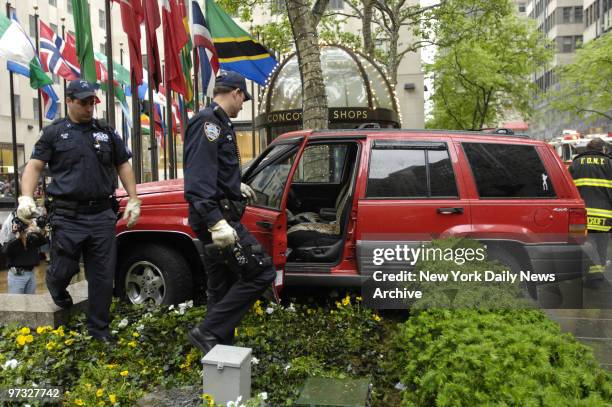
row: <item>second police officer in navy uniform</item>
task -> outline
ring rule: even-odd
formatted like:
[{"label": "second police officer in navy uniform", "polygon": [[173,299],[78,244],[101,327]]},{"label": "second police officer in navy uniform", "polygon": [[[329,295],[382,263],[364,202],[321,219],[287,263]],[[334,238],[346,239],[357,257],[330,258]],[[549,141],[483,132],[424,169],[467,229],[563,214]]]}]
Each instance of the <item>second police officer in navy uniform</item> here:
[{"label": "second police officer in navy uniform", "polygon": [[263,251],[256,240],[240,222],[246,204],[245,199],[255,200],[255,192],[241,181],[241,165],[236,136],[231,120],[237,116],[244,102],[252,99],[246,88],[246,81],[239,73],[222,70],[215,83],[213,102],[190,120],[187,127],[184,156],[185,176],[185,197],[189,204],[189,224],[203,244],[218,250],[205,250],[204,262],[207,275],[207,312],[205,320],[188,332],[188,339],[205,354],[217,344],[232,344],[235,328],[255,301],[274,280],[276,273],[271,260]]},{"label": "second police officer in navy uniform", "polygon": [[118,175],[130,197],[124,213],[128,228],[133,226],[140,215],[140,201],[137,197],[133,170],[128,160],[132,157],[118,134],[105,123],[93,118],[94,105],[99,102],[94,85],[86,81],[77,80],[70,83],[66,91],[67,117],[57,120],[43,129],[24,172],[22,180],[22,195],[19,199],[17,216],[28,223],[37,212],[32,198],[39,178],[47,162],[53,179],[48,188],[49,212],[52,229],[51,240],[51,263],[46,275],[46,283],[54,302],[62,308],[72,307],[72,298],[66,289],[72,277],[79,272],[79,262],[82,254],[88,283],[88,296],[89,304],[87,324],[90,336],[107,344],[112,341],[109,330],[110,314],[116,258],[115,234],[116,214],[116,202],[114,195]]}]

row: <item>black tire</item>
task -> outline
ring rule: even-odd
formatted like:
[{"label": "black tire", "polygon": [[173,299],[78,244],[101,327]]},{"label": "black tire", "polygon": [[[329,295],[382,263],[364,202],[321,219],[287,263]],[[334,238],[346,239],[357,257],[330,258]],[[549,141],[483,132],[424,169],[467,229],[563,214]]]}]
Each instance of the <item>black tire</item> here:
[{"label": "black tire", "polygon": [[[524,269],[518,259],[510,252],[503,248],[493,246],[488,249],[488,260],[498,260],[502,264],[506,266],[514,273],[518,273]],[[537,299],[537,284],[530,282],[526,282],[525,286],[529,294],[532,299]]]},{"label": "black tire", "polygon": [[117,276],[115,284],[117,297],[132,303],[154,302],[159,305],[177,304],[192,298],[193,283],[192,272],[185,258],[178,251],[163,245],[147,243],[130,248],[126,248],[124,256],[119,260]]}]

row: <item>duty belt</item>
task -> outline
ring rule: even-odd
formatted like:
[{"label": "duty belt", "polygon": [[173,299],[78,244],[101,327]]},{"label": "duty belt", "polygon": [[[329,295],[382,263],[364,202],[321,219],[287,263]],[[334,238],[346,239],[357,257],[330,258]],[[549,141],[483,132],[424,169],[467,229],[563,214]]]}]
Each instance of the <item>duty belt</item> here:
[{"label": "duty belt", "polygon": [[31,268],[17,267],[10,267],[9,270],[9,272],[11,272],[15,275],[23,275],[25,271],[26,272],[31,272],[32,270]]},{"label": "duty belt", "polygon": [[52,199],[52,203],[57,214],[62,215],[62,210],[67,211],[74,211],[80,214],[95,214],[111,208],[111,203],[109,198],[94,200],[70,200],[54,197]]}]

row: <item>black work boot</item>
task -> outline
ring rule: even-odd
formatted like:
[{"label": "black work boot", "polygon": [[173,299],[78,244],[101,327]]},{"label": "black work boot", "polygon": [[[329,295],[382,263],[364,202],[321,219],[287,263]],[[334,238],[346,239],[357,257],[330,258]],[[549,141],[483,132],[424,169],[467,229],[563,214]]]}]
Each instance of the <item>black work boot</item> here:
[{"label": "black work boot", "polygon": [[197,326],[188,331],[187,335],[189,340],[193,345],[197,347],[205,354],[206,354],[216,345],[220,342],[219,338],[218,338],[213,334],[207,331],[202,331]]}]

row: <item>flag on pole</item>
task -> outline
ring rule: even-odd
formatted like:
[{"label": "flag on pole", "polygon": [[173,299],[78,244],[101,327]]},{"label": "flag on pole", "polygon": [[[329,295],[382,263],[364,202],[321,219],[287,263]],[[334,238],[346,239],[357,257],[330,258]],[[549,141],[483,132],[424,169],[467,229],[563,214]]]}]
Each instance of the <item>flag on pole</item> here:
[{"label": "flag on pole", "polygon": [[187,93],[185,79],[180,60],[180,54],[188,39],[182,20],[182,15],[175,0],[162,0],[162,13],[165,60],[165,73],[166,83],[170,90],[183,94]]},{"label": "flag on pole", "polygon": [[162,76],[156,30],[161,24],[161,20],[157,0],[143,0],[143,2],[145,13],[145,24],[147,25],[148,33],[147,41],[150,45],[150,55],[148,55],[148,67],[152,78],[154,89],[157,89],[162,80]]},{"label": "flag on pole", "polygon": [[81,79],[92,82],[96,82],[96,71],[93,47],[89,7],[87,0],[71,0],[73,9],[73,18],[75,27],[76,47],[79,65],[81,68]]},{"label": "flag on pole", "polygon": [[193,63],[192,59],[193,43],[192,44],[189,25],[189,21],[186,6],[184,0],[178,0],[178,3],[182,18],[182,22],[187,36],[187,41],[181,52],[181,59],[184,76],[186,80],[186,93],[184,94],[184,98],[187,104],[191,104],[193,97],[193,92],[192,73]]},{"label": "flag on pole", "polygon": [[143,81],[142,72],[142,57],[141,46],[140,25],[144,19],[144,12],[141,0],[115,0],[120,2],[121,17],[123,29],[128,38],[130,62],[130,70],[135,76],[136,84],[140,85]]},{"label": "flag on pole", "polygon": [[62,52],[62,56],[66,62],[77,74],[80,78],[80,67],[77,55],[76,46],[76,41],[73,35],[67,32],[66,37],[65,46]]},{"label": "flag on pole", "polygon": [[263,85],[278,63],[265,47],[255,40],[245,31],[241,28],[212,0],[206,0],[206,17],[220,63],[221,68],[238,72],[249,79]]},{"label": "flag on pole", "polygon": [[36,49],[31,39],[18,22],[14,19],[9,20],[6,16],[0,14],[0,57],[7,58],[7,69],[13,72],[30,78],[30,86],[35,89],[40,89],[43,100],[45,117],[49,119],[54,119],[57,112],[59,99],[52,86],[52,81],[44,72],[40,62],[36,53]]},{"label": "flag on pole", "polygon": [[67,80],[74,80],[79,78],[78,72],[77,72],[67,63],[62,54],[66,46],[64,41],[48,26],[41,20],[39,20],[40,43],[39,54],[45,72],[50,72]]},{"label": "flag on pole", "polygon": [[212,97],[215,84],[215,79],[219,70],[219,62],[216,49],[205,18],[197,1],[193,0],[192,5],[193,27],[194,43],[197,49],[200,68],[203,94]]}]

